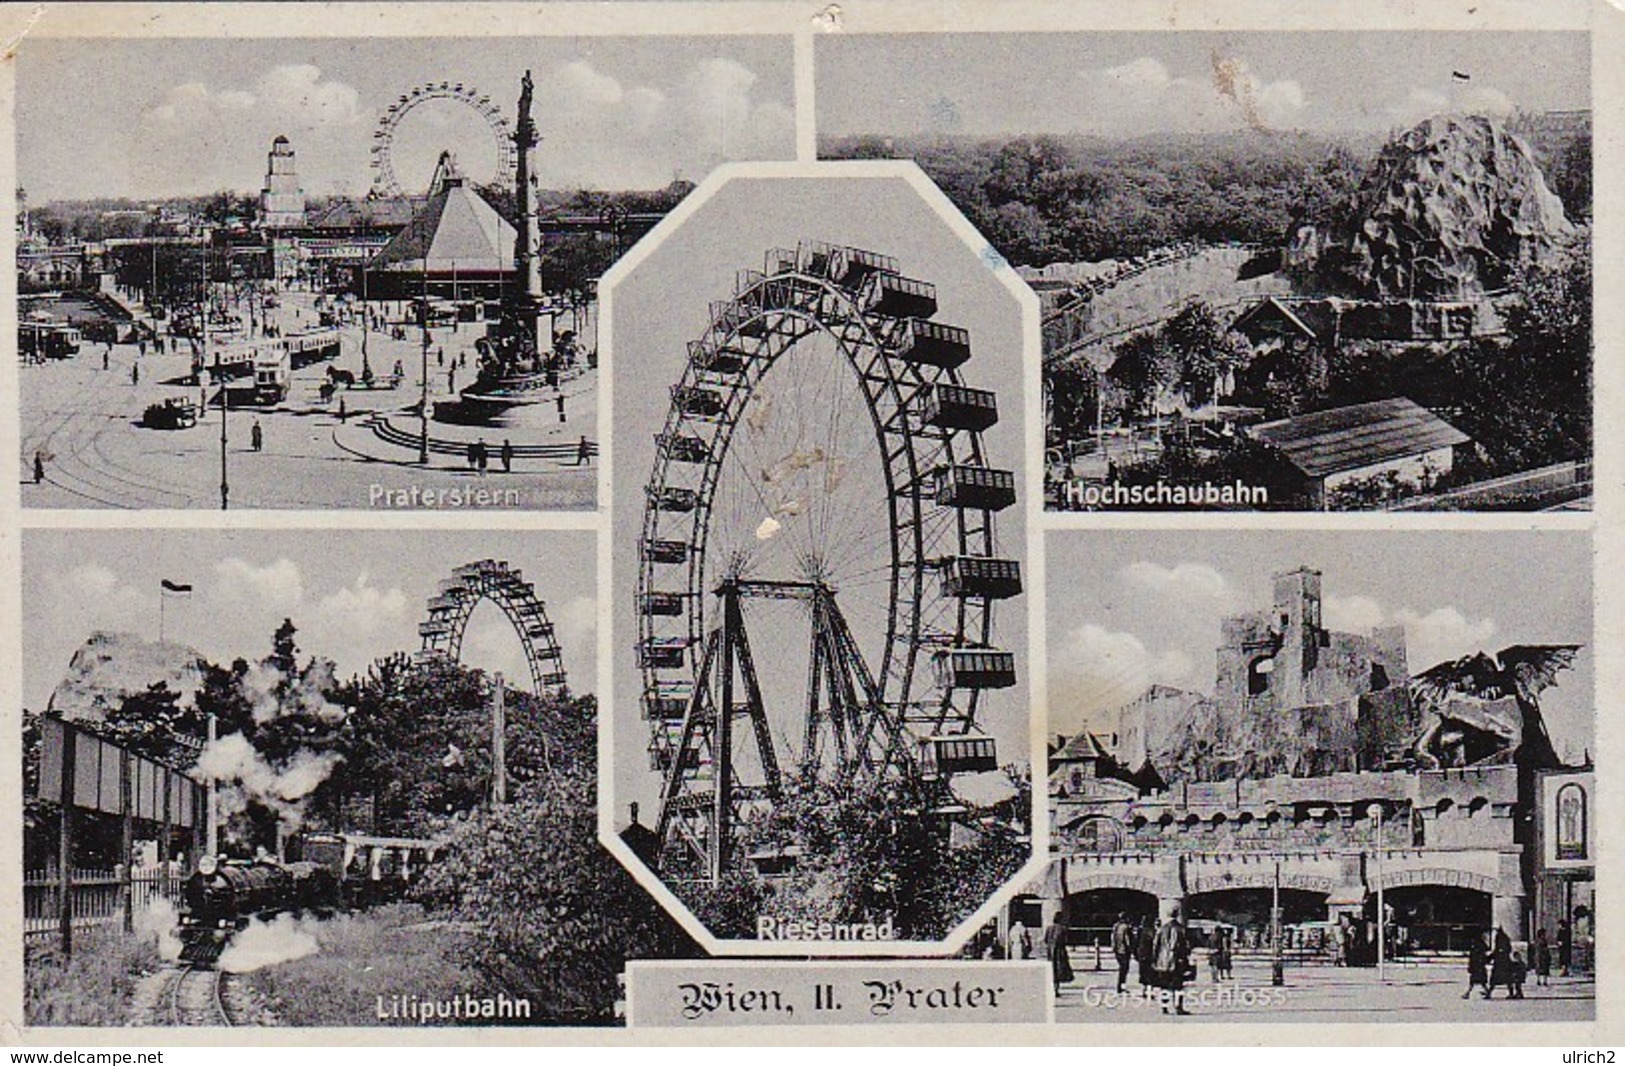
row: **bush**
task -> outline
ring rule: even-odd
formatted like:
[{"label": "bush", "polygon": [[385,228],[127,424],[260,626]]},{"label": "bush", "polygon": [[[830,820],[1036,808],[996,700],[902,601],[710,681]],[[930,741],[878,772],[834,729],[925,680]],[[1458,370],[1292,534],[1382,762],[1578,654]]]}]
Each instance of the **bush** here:
[{"label": "bush", "polygon": [[154,942],[116,928],[95,928],[75,931],[75,950],[71,958],[65,961],[53,945],[30,945],[25,949],[24,1014],[29,1026],[120,1026],[128,1023],[135,980],[158,967],[159,960]]}]

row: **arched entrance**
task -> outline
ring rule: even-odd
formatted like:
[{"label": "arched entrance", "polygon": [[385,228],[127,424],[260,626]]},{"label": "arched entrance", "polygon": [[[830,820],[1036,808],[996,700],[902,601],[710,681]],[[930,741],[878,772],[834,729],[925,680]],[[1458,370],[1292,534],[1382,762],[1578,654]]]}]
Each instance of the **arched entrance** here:
[{"label": "arched entrance", "polygon": [[[1396,953],[1401,954],[1417,951],[1466,951],[1471,936],[1480,935],[1492,926],[1492,898],[1491,893],[1468,887],[1417,884],[1386,889],[1383,902],[1390,910],[1391,934]],[[1375,895],[1367,900],[1367,919],[1375,920]]]},{"label": "arched entrance", "polygon": [[[1273,889],[1260,887],[1244,887],[1196,893],[1187,897],[1185,909],[1187,923],[1201,930],[1207,922],[1235,927],[1236,943],[1244,949],[1268,944]],[[1291,942],[1314,940],[1311,935],[1328,921],[1327,894],[1284,886],[1279,893],[1283,927],[1296,934]]]},{"label": "arched entrance", "polygon": [[1069,934],[1069,943],[1082,946],[1109,945],[1111,929],[1121,914],[1127,914],[1131,922],[1146,920],[1156,923],[1158,916],[1158,897],[1153,893],[1137,889],[1118,887],[1094,889],[1072,894],[1065,901],[1065,919]]}]

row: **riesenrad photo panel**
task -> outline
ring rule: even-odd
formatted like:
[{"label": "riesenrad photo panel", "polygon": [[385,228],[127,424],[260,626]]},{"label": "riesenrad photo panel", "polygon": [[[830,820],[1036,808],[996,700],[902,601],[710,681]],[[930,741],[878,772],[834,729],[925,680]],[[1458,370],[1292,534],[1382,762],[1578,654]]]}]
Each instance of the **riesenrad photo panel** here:
[{"label": "riesenrad photo panel", "polygon": [[1039,572],[1029,543],[1028,404],[1037,395],[1024,370],[1031,292],[911,164],[874,167],[750,168],[714,175],[606,280],[604,299],[614,378],[609,672],[614,694],[599,832],[644,883],[657,885],[691,933],[748,953],[885,954],[963,939],[1033,855],[1029,624]]}]

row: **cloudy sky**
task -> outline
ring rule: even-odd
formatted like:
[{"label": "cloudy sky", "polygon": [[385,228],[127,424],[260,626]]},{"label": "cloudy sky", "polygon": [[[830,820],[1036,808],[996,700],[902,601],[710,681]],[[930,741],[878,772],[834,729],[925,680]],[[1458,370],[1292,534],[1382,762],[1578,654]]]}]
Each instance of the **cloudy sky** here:
[{"label": "cloudy sky", "polygon": [[[370,185],[369,154],[378,115],[402,94],[424,82],[463,82],[490,96],[513,123],[521,75],[529,67],[537,84],[535,115],[543,140],[538,172],[543,188],[656,188],[679,177],[697,181],[723,160],[794,157],[791,50],[788,38],[646,38],[432,40],[32,40],[20,50],[16,111],[20,179],[34,202],[100,196],[151,197],[261,188],[270,142],[281,133],[292,139],[304,187],[311,193],[364,193]],[[495,157],[490,135],[474,111],[440,102],[412,109],[397,131],[396,165],[403,187],[426,186],[440,149],[452,148],[471,176],[484,180]]]},{"label": "cloudy sky", "polygon": [[[97,629],[126,632],[157,639],[160,579],[195,585],[193,595],[168,597],[165,635],[224,665],[239,655],[253,662],[269,653],[272,634],[284,617],[294,620],[301,654],[331,657],[341,679],[362,671],[378,656],[420,648],[416,627],[425,615],[425,602],[456,565],[484,558],[505,559],[534,584],[557,628],[565,667],[576,692],[596,692],[595,551],[592,534],[572,532],[306,531],[36,531],[25,535],[23,577],[24,707],[42,711],[75,651]],[[462,661],[529,683],[519,639],[497,606],[483,601],[469,620]]]},{"label": "cloudy sky", "polygon": [[821,135],[953,133],[975,135],[1070,133],[1124,136],[1159,133],[1200,133],[1257,127],[1327,131],[1385,131],[1442,110],[1504,113],[1515,107],[1535,111],[1589,107],[1589,48],[1579,33],[1190,33],[1002,34],[899,36],[827,35],[816,39],[818,127]]},{"label": "cloudy sky", "polygon": [[[1407,634],[1407,659],[1413,672],[1481,649],[1491,653],[1517,643],[1592,643],[1591,558],[1586,535],[1572,532],[1319,532],[1171,533],[1051,533],[1047,539],[1050,732],[1071,733],[1084,726],[1110,729],[1111,714],[1154,682],[1211,694],[1221,618],[1270,606],[1272,573],[1305,565],[1322,571],[1323,621],[1332,630],[1366,633],[1375,625],[1404,624]],[[1559,752],[1575,757],[1593,746],[1594,649],[1588,646],[1541,700]]]}]

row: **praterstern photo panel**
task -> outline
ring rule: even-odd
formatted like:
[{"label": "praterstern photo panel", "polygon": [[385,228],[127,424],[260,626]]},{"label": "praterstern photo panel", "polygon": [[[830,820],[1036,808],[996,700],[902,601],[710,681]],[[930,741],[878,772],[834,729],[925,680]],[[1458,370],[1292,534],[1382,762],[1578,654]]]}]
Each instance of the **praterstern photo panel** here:
[{"label": "praterstern photo panel", "polygon": [[1586,532],[1208,532],[1050,533],[1050,572],[1069,575],[1048,595],[1051,865],[1009,920],[1064,928],[1067,966],[1057,962],[1056,1022],[1159,1021],[1169,1012],[1219,1022],[1368,1022],[1378,1018],[1461,1023],[1593,1020],[1600,960],[1595,901],[1598,838],[1593,817],[1597,648],[1593,642],[1590,537]]},{"label": "praterstern photo panel", "polygon": [[23,508],[361,509],[403,511],[591,510],[597,497],[597,277],[720,162],[794,157],[790,45],[787,37],[488,39],[29,40],[17,61],[17,127],[20,473]]},{"label": "praterstern photo panel", "polygon": [[1024,324],[1035,319],[1031,294],[912,166],[725,171],[696,193],[693,207],[658,228],[610,279],[605,298],[613,361],[612,679],[616,698],[607,762],[606,841],[647,880],[661,884],[687,925],[735,950],[759,953],[887,953],[943,946],[1033,857],[1028,619],[1033,604],[1027,464]]},{"label": "praterstern photo panel", "polygon": [[1047,506],[1066,511],[1404,510],[1421,511],[1590,510],[1592,491],[1592,116],[1588,33],[1586,32],[1186,32],[823,36],[816,40],[820,158],[914,158],[1037,291],[1043,302]]}]

